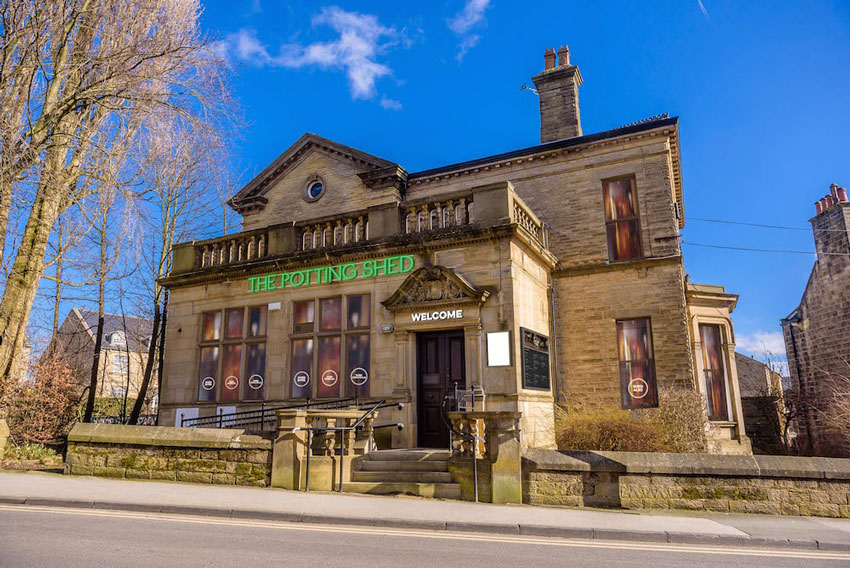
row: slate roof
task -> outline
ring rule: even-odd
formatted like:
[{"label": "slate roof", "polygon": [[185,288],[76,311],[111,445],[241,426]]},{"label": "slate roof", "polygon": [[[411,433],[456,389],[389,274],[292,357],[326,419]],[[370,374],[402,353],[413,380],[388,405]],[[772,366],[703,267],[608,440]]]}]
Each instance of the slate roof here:
[{"label": "slate roof", "polygon": [[[132,351],[145,351],[148,347],[153,326],[152,319],[106,313],[104,317],[104,332],[102,348],[107,349],[128,349]],[[89,310],[76,308],[93,337],[96,332],[98,320],[98,312]],[[118,341],[114,334],[122,330],[126,338],[126,346]]]}]

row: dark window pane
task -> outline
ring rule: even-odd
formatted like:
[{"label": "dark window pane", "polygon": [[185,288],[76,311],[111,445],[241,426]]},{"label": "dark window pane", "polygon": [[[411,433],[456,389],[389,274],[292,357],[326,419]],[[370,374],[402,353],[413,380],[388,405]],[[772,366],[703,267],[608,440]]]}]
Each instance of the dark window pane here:
[{"label": "dark window pane", "polygon": [[216,399],[216,390],[219,385],[218,365],[219,353],[219,347],[205,347],[200,349],[200,360],[198,400],[203,401],[211,401]]},{"label": "dark window pane", "polygon": [[350,296],[347,297],[348,307],[348,329],[368,328],[370,325],[370,301],[371,297],[368,293],[364,295]]},{"label": "dark window pane", "polygon": [[622,404],[624,408],[654,407],[658,405],[658,401],[650,323],[649,318],[617,321],[619,369]]},{"label": "dark window pane", "polygon": [[229,309],[225,311],[227,324],[226,327],[226,333],[225,337],[228,339],[241,338],[243,334],[243,330],[244,308],[239,308],[237,309]]},{"label": "dark window pane", "polygon": [[319,363],[318,372],[317,397],[322,398],[335,398],[340,396],[340,371],[341,339],[338,335],[334,337],[323,337],[319,339],[319,350],[318,357]]},{"label": "dark window pane", "polygon": [[203,318],[202,341],[214,341],[220,339],[221,321],[221,314],[220,310],[215,312],[207,312],[203,314]]},{"label": "dark window pane", "polygon": [[609,260],[626,260],[641,257],[639,223],[636,219],[632,221],[622,221],[609,223],[607,226],[609,251]]},{"label": "dark window pane", "polygon": [[245,394],[246,399],[264,399],[266,378],[265,375],[265,343],[250,343],[246,345],[246,352],[245,375],[246,379]]},{"label": "dark window pane", "polygon": [[710,325],[700,324],[699,328],[702,346],[703,368],[709,419],[727,421],[729,417],[727,398],[727,389],[724,364],[723,359],[721,330],[719,325]]},{"label": "dark window pane", "polygon": [[307,332],[312,332],[314,329],[314,310],[315,302],[311,300],[294,302],[293,306],[294,316],[294,330],[296,333]]},{"label": "dark window pane", "polygon": [[368,334],[346,335],[347,349],[347,373],[349,394],[360,396],[369,396],[371,379],[370,374],[370,337]]},{"label": "dark window pane", "polygon": [[327,298],[320,300],[321,316],[321,322],[320,329],[324,331],[337,330],[341,330],[341,297]]},{"label": "dark window pane", "polygon": [[249,307],[249,328],[248,333],[249,337],[264,337],[267,332],[267,306]]},{"label": "dark window pane", "polygon": [[632,218],[637,216],[636,195],[634,189],[634,179],[621,179],[619,180],[611,180],[603,182],[603,187],[605,203],[605,212],[607,221],[614,221],[626,218]]},{"label": "dark window pane", "polygon": [[311,387],[313,380],[313,339],[297,339],[292,341],[292,375],[289,380],[292,380],[292,398],[305,398],[311,396]]},{"label": "dark window pane", "polygon": [[234,345],[225,345],[223,349],[222,384],[220,390],[220,401],[235,401],[239,400],[239,390],[242,380],[240,370],[241,366],[242,344],[236,344]]}]

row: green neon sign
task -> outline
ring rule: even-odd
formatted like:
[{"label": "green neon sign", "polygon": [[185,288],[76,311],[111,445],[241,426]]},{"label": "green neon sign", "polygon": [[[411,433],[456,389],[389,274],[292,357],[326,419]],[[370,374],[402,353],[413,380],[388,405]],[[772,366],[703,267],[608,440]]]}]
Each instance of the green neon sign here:
[{"label": "green neon sign", "polygon": [[323,284],[369,278],[373,278],[383,275],[405,274],[412,271],[415,263],[414,257],[410,255],[400,255],[353,263],[346,263],[271,274],[262,276],[248,277],[249,289],[250,293]]}]

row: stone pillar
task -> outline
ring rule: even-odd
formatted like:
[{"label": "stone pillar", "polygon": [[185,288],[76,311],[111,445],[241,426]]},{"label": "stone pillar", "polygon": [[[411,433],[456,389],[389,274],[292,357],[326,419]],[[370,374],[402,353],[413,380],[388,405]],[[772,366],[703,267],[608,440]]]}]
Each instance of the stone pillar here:
[{"label": "stone pillar", "polygon": [[484,412],[486,446],[491,464],[492,503],[522,503],[522,479],[520,430],[519,423],[521,416],[521,412],[512,412],[505,411],[501,412]]},{"label": "stone pillar", "polygon": [[[305,458],[307,433],[303,430],[306,426],[306,410],[278,410],[277,415],[278,426],[277,435],[273,445],[271,486],[295,490],[300,490]],[[297,427],[302,430],[294,431]]]}]

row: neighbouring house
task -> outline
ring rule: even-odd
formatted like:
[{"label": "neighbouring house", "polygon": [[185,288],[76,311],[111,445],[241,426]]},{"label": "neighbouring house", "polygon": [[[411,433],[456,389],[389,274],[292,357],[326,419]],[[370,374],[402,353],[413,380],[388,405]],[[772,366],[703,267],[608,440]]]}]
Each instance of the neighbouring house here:
[{"label": "neighbouring house", "polygon": [[[126,395],[134,399],[138,394],[147,361],[152,327],[152,319],[112,314],[104,314],[104,328],[98,372],[98,397],[122,398]],[[77,308],[72,308],[41,357],[56,355],[63,357],[73,369],[75,378],[82,390],[90,384],[98,320],[98,312]],[[157,381],[152,379],[145,399],[155,400]]]},{"label": "neighbouring house", "polygon": [[811,272],[799,305],[785,318],[781,320],[793,390],[797,393],[799,410],[795,415],[799,451],[809,454],[845,456],[850,454],[850,432],[845,428],[830,428],[828,416],[834,409],[833,402],[837,399],[850,397],[850,205],[845,188],[832,184],[828,195],[816,202],[816,214],[811,220],[817,258]]},{"label": "neighbouring house", "polygon": [[228,202],[243,217],[242,232],[175,246],[172,273],[161,282],[170,292],[160,423],[180,425],[188,417],[206,417],[289,402],[354,396],[406,403],[402,409],[382,412],[379,422],[406,426],[391,431],[391,447],[448,447],[449,431],[441,416],[444,400],[456,387],[484,390],[487,410],[517,411],[525,447],[553,447],[554,404],[574,402],[627,409],[656,408],[663,390],[681,387],[698,390],[705,398],[712,447],[723,453],[751,453],[737,378],[732,313],[738,298],[720,286],[687,282],[679,236],[685,222],[678,119],[660,115],[606,131],[584,133],[577,100],[582,77],[565,47],[544,53],[544,70],[533,78],[540,103],[540,144],[411,173],[399,164],[309,133],[303,135]]},{"label": "neighbouring house", "polygon": [[767,454],[783,454],[787,452],[787,437],[792,432],[786,432],[786,411],[782,376],[768,365],[749,356],[736,352],[735,354],[747,435],[751,440],[754,453]]}]

